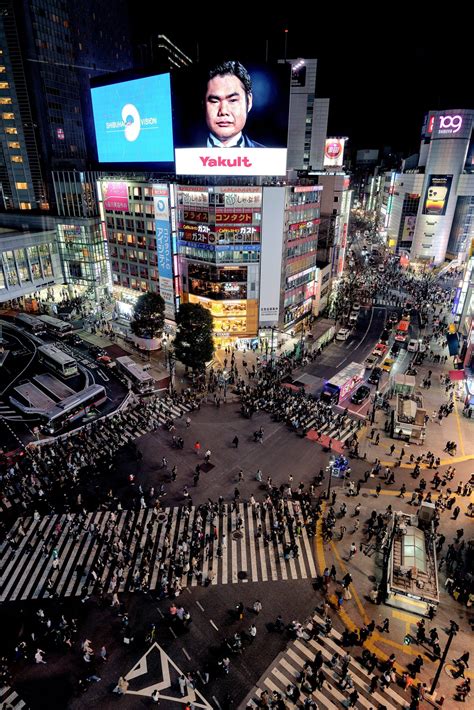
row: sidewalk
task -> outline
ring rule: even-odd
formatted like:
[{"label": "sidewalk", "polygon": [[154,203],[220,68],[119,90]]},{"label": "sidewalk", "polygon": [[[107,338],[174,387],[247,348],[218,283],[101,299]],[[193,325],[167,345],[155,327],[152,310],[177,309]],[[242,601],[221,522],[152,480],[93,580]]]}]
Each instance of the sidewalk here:
[{"label": "sidewalk", "polygon": [[[440,375],[447,375],[452,366],[448,359],[447,364],[434,363],[426,360],[421,366],[417,366],[418,373],[416,377],[416,392],[422,396],[425,409],[430,418],[427,424],[425,441],[423,445],[410,444],[391,438],[385,433],[384,426],[388,416],[381,410],[377,410],[375,420],[372,426],[368,422],[367,429],[367,435],[360,445],[361,456],[366,455],[367,459],[371,461],[378,457],[384,464],[395,461],[402,447],[406,453],[402,467],[412,467],[407,462],[411,453],[417,457],[430,451],[437,457],[441,457],[441,465],[447,465],[466,460],[474,459],[474,420],[463,417],[462,389],[460,398],[457,393],[457,387],[464,387],[462,382],[457,385],[455,391],[455,407],[453,413],[443,419],[440,424],[437,416],[432,417],[442,404],[449,402],[449,396],[440,380]],[[447,441],[455,441],[457,445],[456,455],[452,456],[443,450]],[[380,442],[377,446],[368,438],[372,427],[380,436]],[[430,389],[422,388],[421,384],[430,369],[432,373]],[[391,444],[395,444],[395,450],[392,456],[388,455]],[[392,406],[395,401],[395,397],[389,401]],[[438,352],[447,353],[447,349]]]}]

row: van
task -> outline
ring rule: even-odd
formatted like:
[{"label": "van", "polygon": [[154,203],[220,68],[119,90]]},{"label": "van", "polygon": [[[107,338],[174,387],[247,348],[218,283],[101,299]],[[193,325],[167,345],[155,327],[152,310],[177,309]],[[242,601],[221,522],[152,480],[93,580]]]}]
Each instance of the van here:
[{"label": "van", "polygon": [[350,334],[350,330],[347,328],[341,328],[338,332],[336,336],[336,340],[343,341],[347,340]]}]

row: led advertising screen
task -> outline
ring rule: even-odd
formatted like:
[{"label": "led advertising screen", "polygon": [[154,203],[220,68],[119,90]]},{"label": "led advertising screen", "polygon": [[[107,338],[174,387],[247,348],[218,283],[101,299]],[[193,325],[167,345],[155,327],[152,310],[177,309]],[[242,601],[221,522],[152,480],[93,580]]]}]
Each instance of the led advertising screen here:
[{"label": "led advertising screen", "polygon": [[452,180],[453,175],[429,175],[423,208],[423,214],[428,215],[441,216],[445,215],[449,198]]},{"label": "led advertising screen", "polygon": [[91,88],[91,95],[99,163],[169,163],[174,161],[170,77],[169,73]]},{"label": "led advertising screen", "polygon": [[325,143],[324,164],[325,167],[342,167],[343,162],[345,139],[343,138],[328,138]]},{"label": "led advertising screen", "polygon": [[192,67],[177,73],[173,78],[173,101],[176,173],[183,175],[286,175],[286,168],[290,81],[290,65],[252,66],[231,59],[206,68]]}]

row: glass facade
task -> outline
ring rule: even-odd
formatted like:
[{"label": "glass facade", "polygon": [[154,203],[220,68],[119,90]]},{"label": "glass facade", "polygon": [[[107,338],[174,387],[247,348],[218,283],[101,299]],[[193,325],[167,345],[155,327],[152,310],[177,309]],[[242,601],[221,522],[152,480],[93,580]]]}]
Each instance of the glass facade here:
[{"label": "glass facade", "polygon": [[90,222],[86,225],[82,224],[58,224],[59,247],[61,259],[65,274],[66,282],[92,288],[106,288],[108,284],[108,261],[106,251],[106,244],[102,234],[100,224],[98,220]]}]

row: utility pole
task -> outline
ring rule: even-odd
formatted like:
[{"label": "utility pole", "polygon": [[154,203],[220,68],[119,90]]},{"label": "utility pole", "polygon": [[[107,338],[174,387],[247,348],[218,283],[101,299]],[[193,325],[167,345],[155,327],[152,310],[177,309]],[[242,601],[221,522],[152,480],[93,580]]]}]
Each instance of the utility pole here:
[{"label": "utility pole", "polygon": [[450,627],[448,639],[436,673],[430,690],[430,696],[434,693],[443,667],[445,663],[451,643],[459,628],[455,621],[450,621]]}]

